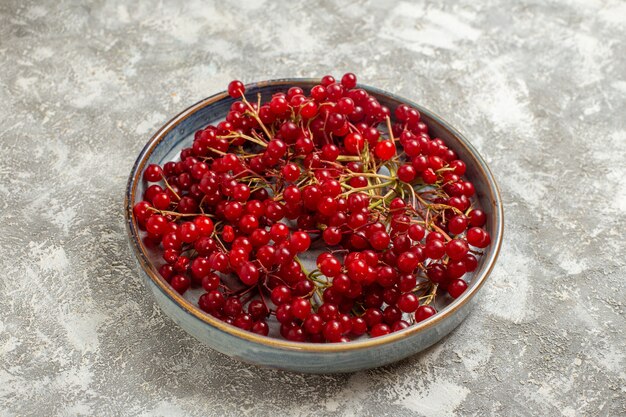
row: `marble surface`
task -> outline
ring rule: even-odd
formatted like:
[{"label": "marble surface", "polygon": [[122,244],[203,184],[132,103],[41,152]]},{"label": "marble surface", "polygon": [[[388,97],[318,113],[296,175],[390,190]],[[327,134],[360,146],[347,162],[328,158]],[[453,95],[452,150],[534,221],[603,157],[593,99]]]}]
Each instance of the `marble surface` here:
[{"label": "marble surface", "polygon": [[[615,416],[626,413],[625,302],[626,252],[622,243],[626,222],[626,3],[618,0],[524,1],[364,2],[277,2],[159,1],[31,2],[3,0],[0,4],[0,312],[0,416],[44,415],[221,416],[233,415],[404,416],[516,415]],[[499,262],[477,308],[460,328],[429,351],[388,367],[349,375],[311,376],[256,369],[206,349],[163,316],[140,281],[126,244],[122,207],[125,181],[136,155],[157,127],[183,108],[220,90],[233,78],[249,81],[289,76],[339,75],[348,70],[357,73],[362,81],[411,98],[443,116],[467,135],[489,162],[502,189],[506,215],[505,241]]]}]

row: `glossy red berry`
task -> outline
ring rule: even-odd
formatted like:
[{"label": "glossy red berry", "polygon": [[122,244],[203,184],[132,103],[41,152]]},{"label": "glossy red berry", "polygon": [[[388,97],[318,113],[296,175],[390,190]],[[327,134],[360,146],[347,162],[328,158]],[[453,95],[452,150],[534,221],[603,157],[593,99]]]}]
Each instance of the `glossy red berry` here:
[{"label": "glossy red berry", "polygon": [[171,279],[170,284],[174,290],[175,290],[181,294],[182,294],[190,287],[191,283],[191,282],[190,278],[185,275],[176,275]]},{"label": "glossy red berry", "polygon": [[271,299],[274,304],[279,305],[289,302],[291,300],[292,296],[291,290],[285,285],[279,285],[272,290],[271,295]]},{"label": "glossy red berry", "polygon": [[378,337],[386,335],[390,333],[391,332],[391,328],[386,324],[382,323],[377,323],[379,324],[374,325],[370,331],[371,338],[372,337]]},{"label": "glossy red berry", "polygon": [[305,232],[299,231],[295,231],[292,235],[290,239],[290,246],[293,251],[297,253],[305,252],[309,247],[311,243],[311,239],[309,235]]},{"label": "glossy red berry", "polygon": [[236,80],[229,82],[228,89],[228,94],[233,98],[238,98],[242,96],[245,91],[245,88],[242,82],[237,80]]},{"label": "glossy red berry", "polygon": [[341,80],[341,84],[347,89],[351,89],[356,87],[357,82],[357,78],[355,74],[351,73],[347,73],[345,74],[344,74]]},{"label": "glossy red berry", "polygon": [[467,284],[464,280],[458,279],[453,279],[448,285],[447,290],[451,297],[456,299],[457,298],[467,289]]},{"label": "glossy red berry", "polygon": [[358,133],[351,133],[344,138],[344,145],[348,153],[352,155],[357,155],[364,149],[365,141],[362,135]]},{"label": "glossy red berry", "polygon": [[143,176],[144,180],[151,182],[156,182],[161,181],[163,175],[163,171],[161,167],[160,166],[155,164],[150,164],[144,171]]},{"label": "glossy red berry", "polygon": [[407,313],[411,313],[416,311],[419,305],[419,299],[415,294],[411,293],[406,293],[401,295],[397,302],[398,308],[403,312]]},{"label": "glossy red berry", "polygon": [[392,141],[387,140],[383,140],[376,145],[375,149],[375,153],[378,158],[384,161],[386,161],[390,159],[394,156],[396,152],[395,147]]},{"label": "glossy red berry", "polygon": [[418,308],[415,314],[415,322],[419,322],[423,321],[436,314],[436,311],[432,306],[428,305],[423,305],[419,307]]}]

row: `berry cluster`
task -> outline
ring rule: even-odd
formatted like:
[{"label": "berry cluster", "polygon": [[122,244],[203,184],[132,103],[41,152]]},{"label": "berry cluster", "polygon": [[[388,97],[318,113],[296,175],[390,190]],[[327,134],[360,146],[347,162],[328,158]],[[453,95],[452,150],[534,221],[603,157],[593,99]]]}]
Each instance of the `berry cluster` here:
[{"label": "berry cluster", "polygon": [[[356,87],[356,76],[348,72],[339,82],[327,75],[307,93],[297,86],[273,95],[268,102],[248,102],[242,82],[231,81],[227,93],[235,99],[224,121],[196,132],[192,146],[181,151],[179,161],[147,166],[142,177],[149,183],[142,200],[134,206],[134,215],[140,228],[146,231],[145,243],[162,249],[163,264],[159,273],[177,292],[184,293],[190,286],[204,288],[198,302],[200,309],[230,324],[266,336],[270,331],[267,320],[273,314],[280,325],[280,334],[289,341],[344,342],[367,333],[374,338],[398,330],[437,314],[433,305],[436,297],[459,297],[468,286],[463,276],[477,268],[479,249],[490,245],[490,235],[482,228],[486,221],[485,212],[473,206],[474,185],[463,177],[467,167],[441,139],[431,137],[417,110],[404,104],[391,111],[364,90]],[[306,271],[298,256],[314,246],[324,250],[317,258],[317,270]]]}]

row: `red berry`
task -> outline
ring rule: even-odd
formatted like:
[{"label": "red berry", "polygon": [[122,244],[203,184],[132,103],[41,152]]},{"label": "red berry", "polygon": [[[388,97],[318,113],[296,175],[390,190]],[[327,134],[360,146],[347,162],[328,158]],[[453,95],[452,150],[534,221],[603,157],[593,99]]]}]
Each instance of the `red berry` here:
[{"label": "red berry", "polygon": [[170,283],[173,289],[182,294],[190,287],[191,283],[191,282],[190,278],[185,275],[175,275],[172,279]]},{"label": "red berry", "polygon": [[408,183],[409,183],[414,180],[416,176],[416,172],[414,167],[411,165],[403,165],[398,169],[397,173],[398,179],[403,182]]},{"label": "red berry", "polygon": [[321,317],[317,314],[309,314],[306,318],[303,324],[303,327],[306,333],[312,335],[321,333],[324,326],[324,323]]},{"label": "red berry", "polygon": [[292,234],[290,241],[290,245],[293,250],[297,253],[305,252],[309,247],[311,243],[310,237],[306,232],[297,231]]},{"label": "red berry", "polygon": [[407,293],[401,295],[397,302],[397,305],[400,310],[406,313],[411,313],[417,310],[419,303],[419,298],[412,293]]},{"label": "red berry", "polygon": [[297,298],[292,301],[291,308],[292,313],[294,317],[304,321],[311,313],[311,306],[308,300],[301,298]]},{"label": "red berry", "polygon": [[185,222],[181,224],[178,234],[182,242],[189,243],[194,242],[200,236],[200,232],[198,228],[195,223],[191,222]]},{"label": "red berry", "polygon": [[234,80],[229,83],[228,88],[228,94],[233,98],[238,98],[242,96],[245,91],[245,88],[242,82],[237,80]]},{"label": "red berry", "polygon": [[300,174],[300,170],[297,165],[296,165],[292,163],[288,163],[283,167],[282,172],[284,178],[288,181],[293,182],[297,180],[299,178]]},{"label": "red berry", "polygon": [[467,284],[464,280],[460,279],[453,279],[448,285],[447,290],[451,297],[456,299],[457,298],[466,290],[468,285]]},{"label": "red berry", "polygon": [[152,215],[147,219],[146,224],[146,230],[151,234],[156,236],[160,236],[164,234],[166,230],[167,224],[167,220],[164,216],[158,215]]},{"label": "red berry", "polygon": [[373,233],[369,240],[373,248],[377,250],[382,250],[387,249],[390,243],[391,239],[388,233],[384,231],[378,231]]},{"label": "red berry", "polygon": [[425,250],[425,254],[428,258],[435,259],[439,259],[444,256],[446,250],[446,246],[441,240],[433,239],[426,242]]},{"label": "red berry", "polygon": [[352,155],[358,155],[363,150],[365,142],[363,136],[358,133],[351,133],[344,138],[344,145],[348,153]]},{"label": "red berry", "polygon": [[331,255],[320,260],[318,257],[318,267],[323,274],[328,277],[333,277],[338,274],[341,270],[341,264],[337,258]]},{"label": "red berry", "polygon": [[465,240],[459,239],[453,239],[446,244],[446,252],[450,259],[455,260],[459,260],[463,258],[468,252],[469,248]]},{"label": "red berry", "polygon": [[269,327],[265,321],[258,321],[253,324],[251,331],[255,333],[260,335],[267,336],[269,333]]},{"label": "red berry", "polygon": [[471,254],[467,254],[464,258],[463,261],[465,265],[466,269],[467,272],[471,272],[475,270],[478,266],[478,262],[475,256]]},{"label": "red berry", "polygon": [[391,333],[391,329],[390,328],[387,324],[379,323],[375,325],[374,325],[370,331],[371,338],[372,337],[379,337]]},{"label": "red berry", "polygon": [[425,234],[425,228],[421,225],[417,224],[413,224],[409,226],[408,233],[409,237],[414,241],[420,241],[424,238]]},{"label": "red berry", "polygon": [[471,226],[478,227],[483,227],[486,222],[486,216],[484,212],[482,210],[478,209],[473,209],[469,214],[469,219]]},{"label": "red berry", "polygon": [[395,147],[392,141],[387,140],[383,140],[376,145],[375,149],[375,153],[378,158],[382,160],[386,161],[390,159],[394,156],[396,152]]},{"label": "red berry", "polygon": [[259,276],[259,271],[255,264],[249,261],[243,263],[239,268],[238,273],[240,280],[246,285],[250,286],[254,285],[258,282]]},{"label": "red berry", "polygon": [[455,216],[448,221],[448,231],[453,234],[457,235],[464,232],[468,225],[468,220],[466,216],[460,214]]},{"label": "red berry", "polygon": [[428,305],[423,305],[419,307],[418,308],[415,314],[415,320],[416,322],[420,322],[436,314],[436,311],[432,306]]},{"label": "red berry", "polygon": [[473,227],[468,230],[467,235],[467,242],[471,245],[477,247],[482,248],[486,247],[490,243],[489,236],[486,231],[478,227]]},{"label": "red berry", "polygon": [[290,301],[292,296],[291,291],[286,285],[279,285],[272,290],[271,295],[271,299],[274,304],[279,305],[286,303]]},{"label": "red berry", "polygon": [[193,222],[197,229],[200,236],[209,236],[213,233],[214,227],[213,221],[207,216],[197,216]]},{"label": "red berry", "polygon": [[345,74],[344,74],[341,80],[341,84],[347,89],[351,89],[355,87],[357,82],[357,78],[355,74],[351,73],[347,73]]},{"label": "red berry", "polygon": [[339,342],[342,335],[342,327],[340,322],[336,320],[331,320],[324,325],[323,332],[324,338],[329,342]]},{"label": "red berry", "polygon": [[419,263],[419,259],[414,252],[404,252],[398,257],[397,262],[397,266],[400,271],[406,273],[410,273],[414,271]]},{"label": "red berry", "polygon": [[161,181],[163,175],[163,171],[161,167],[160,166],[155,164],[150,164],[144,171],[143,176],[144,180],[151,182],[156,182]]}]

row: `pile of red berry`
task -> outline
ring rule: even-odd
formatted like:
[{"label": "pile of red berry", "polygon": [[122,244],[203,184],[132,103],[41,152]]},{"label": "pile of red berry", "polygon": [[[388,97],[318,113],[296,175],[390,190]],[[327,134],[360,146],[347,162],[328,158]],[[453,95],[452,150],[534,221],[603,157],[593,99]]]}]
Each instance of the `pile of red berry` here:
[{"label": "pile of red berry", "polygon": [[[196,132],[192,146],[181,151],[179,160],[146,167],[142,178],[152,184],[145,189],[144,200],[134,205],[134,214],[140,228],[146,230],[145,243],[161,248],[164,262],[159,273],[178,292],[183,293],[190,287],[202,287],[204,291],[197,303],[202,310],[230,324],[266,336],[270,331],[267,320],[273,314],[280,325],[280,334],[289,341],[344,342],[367,333],[373,337],[400,330],[435,314],[435,297],[459,297],[468,286],[463,276],[477,267],[478,250],[490,244],[490,235],[482,228],[486,220],[484,212],[473,206],[474,185],[463,177],[467,165],[440,139],[431,137],[417,110],[402,104],[392,112],[364,90],[356,87],[356,76],[348,72],[339,82],[327,75],[307,93],[295,86],[263,103],[260,97],[248,102],[242,82],[231,81],[227,93],[235,99],[224,121]],[[306,271],[298,256],[311,249],[322,248],[315,271]]]}]

